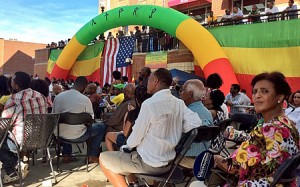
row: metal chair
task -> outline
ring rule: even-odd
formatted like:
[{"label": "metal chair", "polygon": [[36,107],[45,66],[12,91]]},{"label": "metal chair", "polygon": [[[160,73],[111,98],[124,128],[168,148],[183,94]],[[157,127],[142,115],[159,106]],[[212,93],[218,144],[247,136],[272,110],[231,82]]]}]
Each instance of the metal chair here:
[{"label": "metal chair", "polygon": [[[219,140],[220,134],[220,128],[217,126],[203,126],[198,128],[198,131],[197,135],[194,140],[194,143],[199,143],[205,141],[210,141],[211,143],[209,150],[213,149],[215,150],[217,145],[216,144],[215,142]],[[191,180],[194,176],[193,169],[180,167],[183,173],[184,177],[183,181],[187,184],[184,186],[187,186],[190,182]],[[218,149],[223,149],[219,147],[221,146],[219,145],[218,145]],[[220,144],[223,145],[223,143]]]},{"label": "metal chair", "polygon": [[[57,146],[58,146],[56,150],[57,152],[57,171],[60,171],[59,164],[61,147],[62,143],[73,144],[77,144],[86,142],[87,144],[87,153],[89,152],[91,139],[91,133],[90,136],[88,138],[82,141],[76,141],[76,142],[60,137],[59,129],[60,123],[64,123],[70,125],[81,125],[83,124],[87,126],[88,129],[91,125],[92,125],[94,121],[92,116],[90,114],[86,113],[72,113],[68,112],[60,114],[56,140]],[[80,155],[82,156],[86,156],[86,170],[88,173],[88,168],[89,156],[88,154],[84,155]]]},{"label": "metal chair", "polygon": [[22,178],[20,151],[26,152],[30,152],[34,151],[38,149],[45,149],[47,150],[47,154],[49,161],[49,163],[55,183],[57,182],[52,163],[52,159],[49,148],[53,135],[54,130],[57,126],[59,118],[59,114],[27,114],[25,117],[24,127],[24,131],[23,144],[19,146],[13,134],[11,132],[10,134],[13,139],[15,143],[17,148],[18,164],[18,170],[20,182],[20,186],[22,186]]},{"label": "metal chair", "polygon": [[169,183],[173,184],[178,183],[183,181],[184,177],[184,176],[181,170],[178,166],[196,137],[198,132],[198,128],[196,128],[183,135],[183,136],[177,145],[175,149],[176,151],[176,156],[172,162],[171,165],[171,169],[167,173],[159,175],[138,174],[135,176],[142,180],[147,187],[149,187],[149,185],[146,180],[153,180],[159,182],[158,187],[163,186],[161,187],[167,186],[165,185]]},{"label": "metal chair", "polygon": [[[2,145],[6,138],[8,134],[11,121],[11,119],[9,118],[0,118],[0,147],[1,149]],[[2,171],[2,164],[0,161],[0,187],[3,187],[2,179],[1,175],[2,177],[1,169]]]},{"label": "metal chair", "polygon": [[297,154],[291,157],[286,159],[279,167],[274,174],[273,179],[273,181],[270,187],[275,187],[277,183],[278,184],[283,184],[289,186],[290,186],[289,184],[294,181],[297,176],[297,167],[299,166],[300,162],[300,153],[297,153]]}]

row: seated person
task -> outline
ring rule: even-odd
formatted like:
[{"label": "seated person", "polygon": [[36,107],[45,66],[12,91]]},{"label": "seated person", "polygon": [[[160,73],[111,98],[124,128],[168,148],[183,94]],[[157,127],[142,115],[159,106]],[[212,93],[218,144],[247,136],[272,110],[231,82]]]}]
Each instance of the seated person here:
[{"label": "seated person", "polygon": [[[131,149],[136,148],[136,151],[129,153],[118,151],[109,151],[101,153],[100,158],[100,167],[112,185],[122,187],[127,187],[128,185],[125,179],[125,176],[135,173],[142,173],[159,175],[170,170],[171,167],[169,163],[173,160],[176,154],[175,147],[178,143],[182,134],[200,126],[201,125],[201,121],[197,114],[186,107],[183,101],[173,96],[169,88],[172,82],[172,78],[171,74],[167,69],[159,68],[150,75],[147,88],[147,93],[154,95],[142,104],[140,112],[127,142],[126,148]],[[134,179],[128,182],[135,182]]]},{"label": "seated person", "polygon": [[[241,145],[231,156],[232,162],[232,166],[228,165],[228,160],[219,155],[215,155],[215,165],[226,172],[233,173],[239,175],[237,186],[269,186],[273,180],[274,173],[283,162],[288,158],[299,153],[299,134],[294,124],[290,119],[286,117],[282,109],[284,100],[287,98],[291,91],[291,90],[282,73],[276,72],[271,73],[262,73],[254,77],[251,83],[253,90],[252,98],[253,100],[256,112],[261,114],[263,118],[258,123],[256,127],[250,132],[250,136]],[[288,186],[296,186],[296,180],[295,180]]]},{"label": "seated person", "polygon": [[[203,84],[200,80],[192,79],[187,81],[186,81],[183,86],[182,90],[180,94],[180,98],[184,101],[186,106],[192,111],[197,113],[199,117],[202,121],[202,125],[200,126],[212,126],[213,124],[213,119],[211,114],[209,110],[203,105],[202,100],[204,94],[205,96],[206,89]],[[193,143],[183,159],[182,160],[180,164],[182,166],[189,169],[193,168],[193,165],[196,157],[202,152],[208,149],[210,145],[210,142],[203,142],[199,143]]]},{"label": "seated person", "polygon": [[[47,101],[46,97],[30,88],[31,78],[27,73],[23,72],[17,72],[12,76],[11,80],[12,96],[6,103],[1,117],[6,118],[11,118],[12,131],[20,147],[23,143],[24,132],[24,123],[26,114],[47,114]],[[12,140],[12,138],[8,136],[4,141],[2,146],[0,150],[0,160],[2,163],[2,169],[4,169],[3,175],[1,176],[4,184],[20,179],[17,172],[18,164],[17,149],[15,144]],[[24,179],[28,173],[28,164],[21,162],[22,178]]]},{"label": "seated person", "polygon": [[215,89],[213,90],[212,90],[207,94],[206,95],[203,102],[206,108],[211,112],[213,120],[213,124],[215,125],[222,121],[226,119],[226,115],[222,109],[221,107],[223,104],[225,98],[224,94],[221,90]]},{"label": "seated person", "polygon": [[62,92],[63,92],[62,86],[61,86],[58,84],[53,84],[51,96],[52,103],[53,102],[55,97]]},{"label": "seated person", "polygon": [[258,9],[256,5],[252,5],[252,10],[249,14],[248,17],[248,21],[253,23],[257,23],[261,22],[259,15],[260,15],[260,11]]},{"label": "seated person", "polygon": [[11,96],[10,87],[11,87],[10,83],[11,85],[11,77],[9,78],[5,77],[7,76],[1,75],[0,78],[0,114],[1,114],[7,101]]},{"label": "seated person", "polygon": [[115,105],[117,107],[122,103],[124,99],[124,95],[123,90],[125,86],[124,84],[114,84],[113,87],[112,91],[113,95],[114,95],[116,96],[112,98],[114,99],[112,99],[107,102],[111,105]]},{"label": "seated person", "polygon": [[88,84],[88,85],[85,91],[85,92],[92,103],[93,110],[95,117],[96,118],[100,118],[100,110],[99,106],[101,101],[102,101],[102,97],[101,95],[97,93],[97,85],[95,83],[92,83]]},{"label": "seated person", "polygon": [[[63,92],[56,96],[53,103],[52,113],[64,113],[68,112],[73,113],[80,113],[84,112],[88,113],[93,116],[94,116],[92,104],[89,98],[82,94],[87,86],[88,82],[86,78],[80,75],[75,81],[73,89]],[[101,149],[101,143],[105,135],[106,126],[100,123],[95,123],[88,129],[84,124],[80,125],[71,125],[63,123],[59,125],[59,136],[70,141],[78,141],[86,139],[91,135],[92,139],[90,146],[89,153],[88,151],[89,158],[88,163],[98,163],[98,157],[100,153]],[[71,156],[72,152],[72,145],[63,143],[63,148],[62,152],[63,156],[63,162],[68,162],[73,161],[74,158]],[[58,131],[55,131],[56,136]]]},{"label": "seated person", "polygon": [[293,121],[296,125],[296,127],[299,133],[300,133],[300,90],[294,92],[291,97],[291,104],[289,104],[289,106],[285,111],[286,116]]},{"label": "seated person", "polygon": [[108,120],[106,120],[102,122],[101,123],[107,127],[107,131],[105,132],[118,132],[122,131],[124,122],[124,117],[125,115],[128,111],[128,105],[133,105],[131,106],[135,107],[134,95],[135,91],[135,85],[134,85],[131,83],[130,83],[126,85],[124,89],[124,100],[115,111],[116,112],[112,113]]},{"label": "seated person", "polygon": [[135,108],[131,105],[128,105],[128,110],[129,110],[126,114],[124,118],[125,119],[123,127],[123,131],[119,132],[109,132],[106,134],[105,141],[108,151],[113,151],[113,144],[115,144],[119,147],[126,144],[126,140],[130,134],[132,130],[132,125],[133,127],[134,123],[138,116],[140,109],[142,103],[148,98],[149,98],[149,94],[147,94],[147,88],[143,86],[137,86],[135,90],[135,103],[136,107]]}]

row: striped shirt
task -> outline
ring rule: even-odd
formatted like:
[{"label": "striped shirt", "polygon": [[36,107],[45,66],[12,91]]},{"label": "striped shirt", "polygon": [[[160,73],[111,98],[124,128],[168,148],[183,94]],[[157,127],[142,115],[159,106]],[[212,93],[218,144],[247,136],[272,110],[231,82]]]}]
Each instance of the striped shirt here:
[{"label": "striped shirt", "polygon": [[46,114],[47,112],[47,99],[41,94],[29,88],[12,95],[10,99],[7,101],[3,111],[2,116],[4,118],[11,118],[12,120],[13,129],[13,133],[19,145],[22,145],[23,141],[24,129],[24,123],[26,114]]}]

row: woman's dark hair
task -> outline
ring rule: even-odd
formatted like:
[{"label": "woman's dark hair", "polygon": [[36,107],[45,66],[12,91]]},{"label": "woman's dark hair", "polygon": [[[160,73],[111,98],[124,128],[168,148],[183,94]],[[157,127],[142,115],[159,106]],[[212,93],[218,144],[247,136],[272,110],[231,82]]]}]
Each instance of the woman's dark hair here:
[{"label": "woman's dark hair", "polygon": [[31,79],[30,75],[24,72],[18,71],[20,72],[17,72],[14,74],[15,76],[13,80],[11,80],[15,82],[14,83],[18,85],[21,89],[22,90],[26,90],[24,89],[30,88]]},{"label": "woman's dark hair", "polygon": [[153,73],[153,74],[161,83],[162,84],[166,87],[169,87],[172,83],[172,77],[171,73],[166,69],[164,68],[160,68],[158,69],[154,72]]},{"label": "woman's dark hair", "polygon": [[49,86],[46,80],[38,79],[33,79],[31,82],[31,89],[32,89],[40,93],[46,97],[48,97],[49,93]]},{"label": "woman's dark hair", "polygon": [[281,94],[285,96],[285,99],[289,99],[287,98],[291,93],[291,89],[285,78],[285,77],[282,73],[278,72],[273,72],[269,73],[262,73],[255,76],[252,80],[251,84],[252,88],[253,88],[258,81],[266,80],[270,82],[274,85],[274,89],[276,93],[276,94],[280,95]]},{"label": "woman's dark hair", "polygon": [[10,92],[8,88],[8,78],[6,76],[2,75],[0,77],[0,97],[2,97],[4,95],[10,95]]},{"label": "woman's dark hair", "polygon": [[122,79],[124,82],[128,82],[128,77],[126,76],[122,76]]},{"label": "woman's dark hair", "polygon": [[297,91],[291,94],[290,99],[291,97],[290,101],[293,106],[294,104],[294,96],[296,93],[300,93],[300,90],[297,90]]},{"label": "woman's dark hair", "polygon": [[215,73],[211,74],[207,77],[206,83],[206,87],[213,89],[218,89],[222,86],[223,82],[223,81],[219,74]]},{"label": "woman's dark hair", "polygon": [[121,76],[121,72],[120,72],[116,70],[117,71],[113,71],[112,74],[113,78],[116,80],[120,80],[122,75]]},{"label": "woman's dark hair", "polygon": [[151,97],[151,95],[147,93],[147,87],[143,86],[144,85],[140,85],[136,87],[135,92],[135,96],[136,108],[133,110],[128,112],[127,120],[131,122],[132,123],[136,120],[140,111],[141,104],[147,99],[150,97]]},{"label": "woman's dark hair", "polygon": [[215,89],[211,91],[210,94],[210,98],[212,102],[213,107],[212,109],[218,110],[222,110],[221,107],[222,104],[224,103],[225,97],[223,92],[217,89]]}]

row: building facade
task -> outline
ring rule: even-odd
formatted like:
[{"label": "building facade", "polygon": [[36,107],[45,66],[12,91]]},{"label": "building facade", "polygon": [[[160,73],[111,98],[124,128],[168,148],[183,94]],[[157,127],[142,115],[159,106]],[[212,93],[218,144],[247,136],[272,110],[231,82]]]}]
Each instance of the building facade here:
[{"label": "building facade", "polygon": [[43,48],[45,48],[47,44],[24,42],[13,40],[5,40],[2,38],[0,38],[0,74],[8,75],[11,74],[15,73],[17,71],[23,71],[31,75],[35,74],[34,68],[35,64],[35,50]]}]

